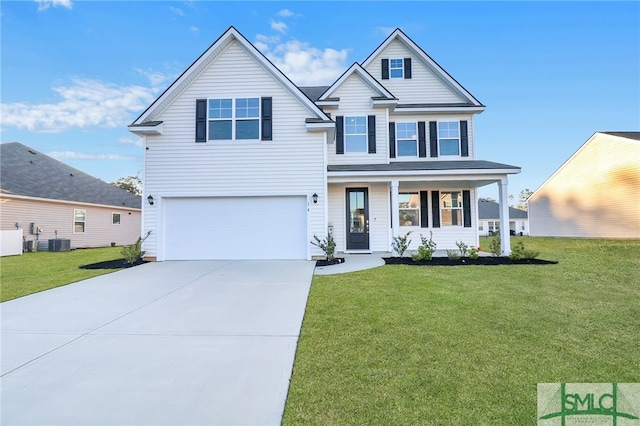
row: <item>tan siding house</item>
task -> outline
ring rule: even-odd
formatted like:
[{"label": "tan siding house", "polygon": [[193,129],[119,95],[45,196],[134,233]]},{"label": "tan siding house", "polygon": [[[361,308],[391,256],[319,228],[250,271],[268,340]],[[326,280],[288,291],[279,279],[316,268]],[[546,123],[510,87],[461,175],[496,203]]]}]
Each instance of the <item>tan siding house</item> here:
[{"label": "tan siding house", "polygon": [[528,200],[531,236],[573,237],[631,239],[640,239],[640,132],[596,132],[581,148],[558,169]]},{"label": "tan siding house", "polygon": [[38,243],[39,249],[48,249],[48,240],[57,239],[70,240],[70,248],[104,247],[112,244],[125,245],[133,244],[140,234],[140,198],[71,167],[19,143],[1,144],[1,156],[0,229],[5,230],[22,228],[25,241],[33,241]]}]

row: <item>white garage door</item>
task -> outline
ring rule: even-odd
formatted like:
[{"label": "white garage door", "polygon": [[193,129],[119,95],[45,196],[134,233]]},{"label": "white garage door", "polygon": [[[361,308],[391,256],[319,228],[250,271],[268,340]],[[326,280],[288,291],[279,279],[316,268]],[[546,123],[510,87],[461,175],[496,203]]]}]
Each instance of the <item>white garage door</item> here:
[{"label": "white garage door", "polygon": [[167,198],[163,200],[164,208],[164,256],[166,260],[252,259],[305,259],[307,255],[307,204],[306,197],[224,197],[202,198]]}]

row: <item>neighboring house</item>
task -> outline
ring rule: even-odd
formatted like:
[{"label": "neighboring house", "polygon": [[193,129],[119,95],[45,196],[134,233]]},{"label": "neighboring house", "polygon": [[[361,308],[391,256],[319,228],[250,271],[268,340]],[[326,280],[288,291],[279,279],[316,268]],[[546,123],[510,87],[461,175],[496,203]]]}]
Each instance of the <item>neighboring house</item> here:
[{"label": "neighboring house", "polygon": [[596,132],[546,181],[528,199],[531,236],[617,238],[640,239],[640,132]]},{"label": "neighboring house", "polygon": [[[507,175],[521,172],[518,167],[476,159],[474,118],[486,108],[398,28],[362,63],[355,63],[329,87],[297,87],[232,26],[129,126],[130,131],[145,138],[144,198],[153,201],[143,203],[143,232],[153,231],[144,246],[148,256],[158,260],[181,259],[309,259],[323,255],[321,250],[310,243],[315,235],[322,238],[331,232],[340,252],[390,252],[393,237],[412,231],[412,249],[417,248],[420,234],[433,237],[440,249],[455,249],[457,241],[478,245],[477,187],[498,183],[501,205],[501,218],[508,217]],[[502,247],[507,254],[510,250],[507,227]]]},{"label": "neighboring house", "polygon": [[[500,229],[500,205],[496,202],[480,198],[478,205],[478,231],[481,236],[485,236],[492,235]],[[510,235],[529,235],[528,215],[527,211],[509,207],[509,229]]]},{"label": "neighboring house", "polygon": [[0,229],[5,230],[22,228],[26,241],[40,241],[40,249],[47,248],[49,239],[69,239],[71,248],[82,248],[108,246],[114,241],[117,245],[133,244],[140,235],[140,197],[102,181],[17,142],[0,144]]}]

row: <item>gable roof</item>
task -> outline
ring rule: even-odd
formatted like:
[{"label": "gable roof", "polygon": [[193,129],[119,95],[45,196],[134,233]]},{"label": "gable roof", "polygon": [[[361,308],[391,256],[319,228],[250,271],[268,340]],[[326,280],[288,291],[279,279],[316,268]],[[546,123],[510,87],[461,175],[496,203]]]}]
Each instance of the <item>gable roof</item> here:
[{"label": "gable roof", "polygon": [[[480,220],[494,219],[498,219],[500,216],[500,204],[486,199],[480,198],[478,202],[478,216]],[[509,219],[528,219],[528,212],[523,210],[517,209],[509,206]]]},{"label": "gable roof", "polygon": [[141,198],[92,176],[17,142],[0,144],[0,193],[10,195],[75,202],[140,209],[141,205]]},{"label": "gable roof", "polygon": [[396,28],[365,60],[361,65],[365,68],[379,57],[378,56],[394,41],[397,40],[403,44],[409,51],[414,53],[416,58],[438,78],[447,86],[460,96],[468,101],[468,105],[476,107],[484,108],[484,105],[480,102],[435,61],[419,46],[403,32],[400,28]]},{"label": "gable roof", "polygon": [[316,105],[287,77],[235,28],[231,26],[176,79],[128,128],[134,133],[140,127],[157,126],[160,122],[150,120],[154,112],[172,103],[174,99],[188,87],[195,78],[203,72],[209,65],[231,42],[236,41],[259,63],[295,97],[306,107],[313,116],[312,118],[330,121],[329,117]]},{"label": "gable roof", "polygon": [[381,100],[393,100],[397,101],[397,98],[392,94],[359,64],[355,62],[317,99],[317,102],[321,102],[329,99],[331,94],[335,92],[338,88],[354,74],[360,77],[363,82],[374,92],[378,94],[374,99]]},{"label": "gable roof", "polygon": [[640,132],[636,132],[629,131],[625,132],[599,132],[606,134],[614,136],[622,137],[627,139],[631,139],[640,141]]}]

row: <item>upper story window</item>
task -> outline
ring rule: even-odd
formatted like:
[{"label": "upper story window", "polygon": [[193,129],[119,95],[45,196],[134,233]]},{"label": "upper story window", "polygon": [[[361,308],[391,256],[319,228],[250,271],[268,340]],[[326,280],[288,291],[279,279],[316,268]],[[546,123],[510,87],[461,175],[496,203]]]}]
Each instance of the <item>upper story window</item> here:
[{"label": "upper story window", "polygon": [[86,210],[82,209],[74,209],[74,233],[84,233],[85,231],[86,219]]},{"label": "upper story window", "polygon": [[259,139],[260,120],[260,102],[259,98],[223,98],[219,99],[209,99],[208,104],[208,116],[209,140],[255,140]]},{"label": "upper story window", "polygon": [[442,226],[463,226],[463,202],[462,191],[452,191],[450,192],[440,192],[440,199],[441,221]]},{"label": "upper story window", "polygon": [[403,78],[404,76],[404,70],[403,59],[390,59],[390,77],[393,78]]},{"label": "upper story window", "polygon": [[367,116],[348,116],[344,118],[345,151],[346,153],[367,153]]},{"label": "upper story window", "polygon": [[396,124],[396,134],[397,152],[399,157],[418,157],[418,151],[417,122],[402,123],[400,122]]},{"label": "upper story window", "polygon": [[460,130],[458,121],[443,121],[438,123],[438,142],[440,155],[460,155]]}]

